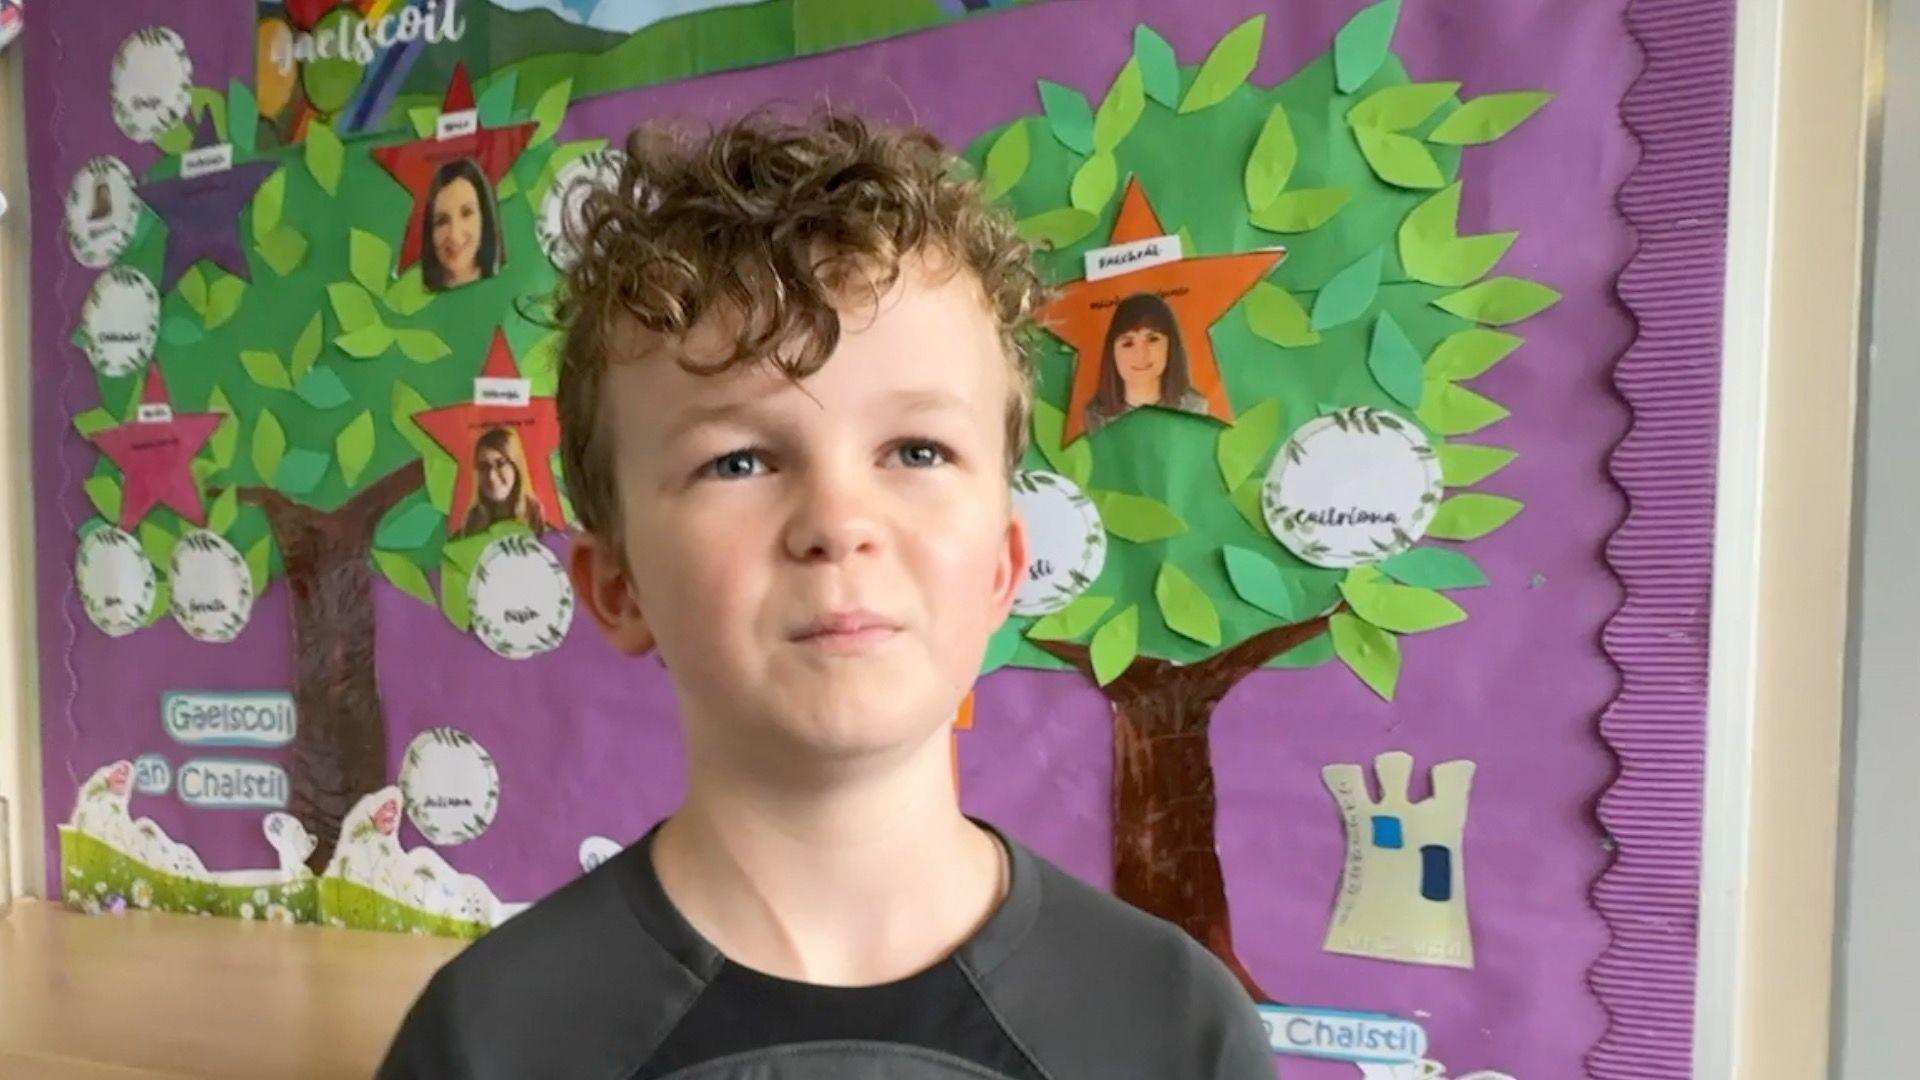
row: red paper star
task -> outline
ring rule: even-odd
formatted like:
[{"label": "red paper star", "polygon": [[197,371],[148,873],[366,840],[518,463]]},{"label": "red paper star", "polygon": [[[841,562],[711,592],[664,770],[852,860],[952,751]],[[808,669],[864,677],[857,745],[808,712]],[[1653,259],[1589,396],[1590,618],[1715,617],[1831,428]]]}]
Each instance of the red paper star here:
[{"label": "red paper star", "polygon": [[[1106,339],[1114,308],[1125,297],[1143,293],[1156,294],[1168,303],[1181,329],[1193,389],[1206,398],[1211,416],[1227,422],[1233,418],[1232,407],[1221,380],[1210,337],[1210,328],[1285,257],[1284,248],[1242,254],[1185,258],[1125,274],[1067,285],[1042,314],[1047,329],[1077,350],[1078,361],[1063,439],[1069,443],[1086,432],[1086,409],[1098,391]],[[1137,179],[1130,179],[1108,243],[1116,245],[1165,235],[1165,231]]]},{"label": "red paper star", "polygon": [[[500,128],[480,128],[468,134],[446,139],[424,139],[372,150],[372,157],[412,194],[415,200],[397,266],[403,272],[419,259],[424,241],[421,225],[432,180],[441,164],[463,158],[472,158],[492,184],[498,185],[530,142],[537,125],[531,122]],[[473,91],[463,63],[456,67],[442,106],[442,114],[475,109]]]},{"label": "red paper star", "polygon": [[201,495],[191,471],[191,461],[212,436],[224,417],[222,413],[174,414],[159,366],[151,365],[142,398],[142,411],[157,418],[130,422],[96,432],[90,439],[119,467],[124,477],[119,527],[131,531],[156,505],[164,504],[199,526],[206,521]]},{"label": "red paper star", "polygon": [[[476,441],[491,428],[509,428],[517,434],[523,447],[528,476],[521,478],[532,496],[540,505],[547,528],[558,528],[565,522],[551,463],[559,444],[560,434],[556,403],[553,398],[529,398],[526,405],[464,403],[421,412],[412,417],[417,425],[455,458],[458,466],[447,530],[451,535],[461,531],[475,500],[474,450]],[[503,332],[497,329],[480,378],[518,380],[522,375]]]}]

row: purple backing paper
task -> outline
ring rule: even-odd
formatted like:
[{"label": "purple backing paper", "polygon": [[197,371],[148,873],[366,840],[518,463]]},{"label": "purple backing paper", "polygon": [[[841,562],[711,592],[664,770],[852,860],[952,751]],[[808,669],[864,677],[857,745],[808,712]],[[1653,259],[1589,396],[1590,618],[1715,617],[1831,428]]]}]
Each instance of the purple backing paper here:
[{"label": "purple backing paper", "polygon": [[[1462,230],[1519,229],[1520,239],[1501,267],[1553,285],[1566,300],[1520,328],[1529,344],[1475,386],[1513,410],[1489,440],[1522,451],[1484,490],[1524,499],[1528,510],[1491,538],[1472,545],[1491,586],[1455,595],[1472,617],[1409,642],[1398,704],[1380,702],[1343,668],[1256,673],[1221,702],[1213,727],[1221,831],[1218,834],[1240,956],[1269,991],[1299,1005],[1386,1011],[1422,1021],[1453,1075],[1498,1068],[1521,1079],[1684,1075],[1689,1046],[1717,320],[1682,327],[1658,298],[1717,303],[1722,231],[1688,228],[1691,204],[1666,205],[1660,161],[1695,168],[1697,214],[1717,223],[1724,194],[1724,3],[1686,23],[1658,19],[1677,4],[1642,1],[1632,7],[1642,42],[1655,55],[1634,116],[1648,158],[1624,203],[1644,244],[1617,296],[1636,238],[1616,199],[1643,152],[1621,119],[1621,103],[1642,67],[1621,4],[1588,0],[1407,0],[1395,49],[1416,79],[1462,79],[1464,95],[1549,88],[1558,95],[1544,112],[1492,147],[1468,151]],[[93,452],[71,429],[70,418],[97,403],[86,359],[68,339],[94,274],[69,256],[58,198],[86,159],[110,152],[140,172],[153,152],[129,143],[111,123],[106,70],[120,38],[154,22],[173,26],[188,41],[198,84],[222,86],[253,68],[252,0],[125,0],[106,9],[52,4],[27,30],[34,191],[33,410],[49,888],[58,889],[56,824],[67,817],[79,781],[100,764],[171,746],[158,721],[165,690],[284,689],[290,678],[291,629],[285,589],[270,587],[234,645],[199,645],[168,621],[119,642],[88,625],[71,584],[76,527],[90,513],[82,487]],[[378,660],[395,773],[407,742],[422,728],[462,726],[494,754],[502,779],[501,814],[490,832],[442,854],[509,900],[534,900],[577,873],[576,847],[588,835],[630,840],[674,807],[682,789],[680,740],[668,680],[654,660],[621,661],[582,619],[558,652],[510,665],[458,633],[435,611],[377,584]],[[636,121],[664,114],[722,116],[770,98],[825,98],[894,119],[913,119],[956,144],[1037,107],[1036,77],[1103,90],[1130,53],[1133,26],[1146,20],[1170,40],[1182,62],[1196,64],[1228,28],[1265,11],[1270,22],[1255,82],[1271,86],[1326,49],[1362,0],[1329,0],[1277,9],[1251,0],[1064,0],[826,56],[736,72],[576,104],[560,138],[617,136]],[[1320,949],[1342,867],[1345,839],[1319,768],[1403,748],[1416,756],[1416,795],[1437,761],[1468,757],[1478,762],[1465,855],[1479,968],[1471,972],[1335,956]],[[1090,882],[1108,882],[1111,737],[1102,695],[1071,673],[1004,672],[985,680],[973,730],[960,734],[964,804]],[[214,869],[273,864],[256,812],[189,811],[169,796],[136,796],[133,808],[193,845]],[[1594,812],[1616,766],[1595,721],[1606,714],[1626,771],[1605,806],[1621,858],[1597,892],[1610,857]],[[1710,82],[1699,127],[1673,123],[1657,94]],[[1619,367],[1620,390],[1646,411],[1630,431],[1613,366],[1635,336],[1622,296],[1648,321],[1650,333]],[[1638,464],[1671,452],[1687,461],[1687,483],[1667,488]],[[1288,1078],[1353,1078],[1354,1066],[1286,1059]],[[1680,398],[1646,386],[1645,367],[1681,367]],[[1658,787],[1672,813],[1662,832],[1634,808]],[[1675,578],[1638,573],[1633,559],[1677,558]],[[1629,586],[1623,590],[1606,563],[1608,536]],[[1657,537],[1638,508],[1661,506]],[[1660,621],[1667,604],[1695,617]]]}]

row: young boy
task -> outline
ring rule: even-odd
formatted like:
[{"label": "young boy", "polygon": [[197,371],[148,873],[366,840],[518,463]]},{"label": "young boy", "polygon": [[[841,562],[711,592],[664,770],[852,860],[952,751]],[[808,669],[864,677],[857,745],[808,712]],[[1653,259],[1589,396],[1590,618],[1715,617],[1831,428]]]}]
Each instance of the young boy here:
[{"label": "young boy", "polygon": [[581,255],[559,294],[567,335],[559,391],[565,469],[581,524],[570,568],[581,606],[626,656],[659,655],[679,694],[690,774],[685,803],[634,845],[486,936],[434,977],[392,1046],[381,1076],[922,1080],[1271,1080],[1276,1070],[1256,1009],[1222,964],[1179,930],[1078,881],[957,806],[948,728],[1026,571],[1026,540],[1007,483],[1025,445],[1031,374],[1020,343],[1044,294],[1023,245],[929,136],[830,115],[793,123],[760,114],[696,140],[637,132],[620,188],[588,198]]}]

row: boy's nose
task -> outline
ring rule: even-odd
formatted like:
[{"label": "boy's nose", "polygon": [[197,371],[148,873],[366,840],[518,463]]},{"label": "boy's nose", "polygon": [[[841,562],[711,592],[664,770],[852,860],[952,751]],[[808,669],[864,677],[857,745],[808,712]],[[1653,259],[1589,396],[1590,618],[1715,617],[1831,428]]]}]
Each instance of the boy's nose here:
[{"label": "boy's nose", "polygon": [[797,492],[797,502],[790,517],[785,539],[787,551],[792,558],[806,562],[838,562],[857,554],[871,552],[878,544],[880,530],[872,509],[872,500],[861,491],[857,482],[845,478],[816,477]]}]

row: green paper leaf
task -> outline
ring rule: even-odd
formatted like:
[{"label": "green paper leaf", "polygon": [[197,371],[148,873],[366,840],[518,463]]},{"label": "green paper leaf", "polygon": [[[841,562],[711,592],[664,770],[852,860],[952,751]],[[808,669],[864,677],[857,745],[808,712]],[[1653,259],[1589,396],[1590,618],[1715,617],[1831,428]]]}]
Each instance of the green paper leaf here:
[{"label": "green paper leaf", "polygon": [[440,107],[433,105],[423,105],[409,108],[407,114],[417,136],[422,139],[431,139],[437,135]]},{"label": "green paper leaf", "polygon": [[255,595],[259,596],[270,583],[272,545],[271,536],[263,536],[248,548],[245,556]]},{"label": "green paper leaf", "polygon": [[1270,527],[1264,518],[1263,493],[1263,478],[1256,476],[1248,478],[1230,492],[1230,501],[1234,508],[1254,530],[1264,536],[1270,535]]},{"label": "green paper leaf", "polygon": [[239,422],[233,414],[231,403],[223,391],[216,385],[209,396],[208,411],[224,415],[209,441],[209,447],[214,461],[219,468],[226,469],[232,464],[236,453],[239,436]]},{"label": "green paper leaf", "polygon": [[1221,429],[1217,442],[1216,458],[1226,489],[1231,492],[1255,473],[1271,451],[1279,436],[1283,417],[1279,399],[1268,399],[1243,412],[1232,425]]},{"label": "green paper leaf", "polygon": [[1397,639],[1385,631],[1371,625],[1348,613],[1341,612],[1331,616],[1330,625],[1335,653],[1358,678],[1384,700],[1393,701],[1401,668],[1401,655]]},{"label": "green paper leaf", "polygon": [[496,187],[496,199],[502,203],[520,193],[519,178],[519,173],[509,173]]},{"label": "green paper leaf", "polygon": [[94,532],[107,527],[109,523],[97,515],[86,519],[76,528],[76,539],[83,541]]},{"label": "green paper leaf", "polygon": [[1245,165],[1243,183],[1249,209],[1257,219],[1261,211],[1272,204],[1284,190],[1298,162],[1298,145],[1284,105],[1276,103],[1269,112]]},{"label": "green paper leaf", "polygon": [[284,277],[292,273],[303,261],[308,249],[308,242],[302,234],[290,226],[283,225],[256,242],[256,248],[267,263],[279,276]]},{"label": "green paper leaf", "polygon": [[1265,230],[1287,234],[1303,233],[1321,227],[1342,211],[1351,200],[1351,192],[1342,188],[1314,188],[1282,193],[1266,206],[1251,216],[1252,223]]},{"label": "green paper leaf", "polygon": [[1377,567],[1386,575],[1405,585],[1431,589],[1473,588],[1486,586],[1489,580],[1476,564],[1463,553],[1441,548],[1422,547],[1412,549],[1381,562]]},{"label": "green paper leaf", "polygon": [[215,533],[226,534],[237,520],[239,508],[237,488],[229,487],[213,500],[208,512],[207,528]]},{"label": "green paper leaf", "polygon": [[1093,135],[1094,116],[1087,98],[1077,90],[1045,80],[1038,80],[1038,86],[1045,116],[1056,139],[1070,149],[1083,155],[1091,155],[1095,149]]},{"label": "green paper leaf", "polygon": [[1376,627],[1401,634],[1424,632],[1466,621],[1467,613],[1451,600],[1431,589],[1383,583],[1378,570],[1372,570],[1373,580],[1353,575],[1341,584],[1341,592],[1355,615]]},{"label": "green paper leaf", "polygon": [[1450,382],[1435,379],[1427,381],[1425,396],[1418,409],[1418,417],[1422,425],[1439,434],[1449,436],[1470,434],[1506,418],[1511,412],[1498,403]]},{"label": "green paper leaf", "polygon": [[191,108],[188,115],[196,123],[203,117],[211,117],[214,136],[217,141],[231,141],[226,98],[210,86],[193,86],[190,93]]},{"label": "green paper leaf", "polygon": [[1479,483],[1498,472],[1517,458],[1517,453],[1509,449],[1449,442],[1438,448],[1438,459],[1441,466],[1444,486],[1457,488],[1470,486]]},{"label": "green paper leaf", "polygon": [[328,455],[315,451],[296,447],[287,451],[274,480],[274,487],[285,494],[296,497],[308,494],[314,490],[324,476],[330,463]]},{"label": "green paper leaf", "polygon": [[196,314],[204,319],[208,301],[208,292],[205,274],[198,263],[188,268],[177,280],[175,288],[176,292]]},{"label": "green paper leaf", "polygon": [[1507,497],[1476,493],[1464,493],[1443,500],[1428,531],[1429,536],[1437,539],[1463,541],[1477,540],[1502,527],[1523,509],[1523,503]]},{"label": "green paper leaf", "polygon": [[384,354],[394,343],[396,334],[391,328],[376,323],[346,334],[339,335],[333,340],[336,346],[353,358],[364,360],[374,359]]},{"label": "green paper leaf", "polygon": [[139,523],[138,536],[147,559],[164,575],[170,572],[171,556],[179,538],[153,518],[149,517]]},{"label": "green paper leaf", "polygon": [[240,358],[248,377],[256,384],[269,389],[280,390],[291,390],[293,385],[286,368],[274,352],[262,350],[241,350]]},{"label": "green paper leaf", "polygon": [[337,282],[328,286],[327,290],[336,319],[343,333],[350,333],[381,322],[371,296],[363,287],[350,282]]},{"label": "green paper leaf", "polygon": [[321,312],[316,311],[293,345],[290,356],[289,375],[297,383],[312,371],[324,344],[324,332]]},{"label": "green paper leaf", "polygon": [[391,514],[377,528],[374,541],[375,547],[393,550],[413,550],[424,546],[432,539],[435,528],[444,521],[429,501],[414,501],[404,509]]},{"label": "green paper leaf", "polygon": [[425,288],[421,267],[417,264],[390,283],[385,292],[384,301],[389,309],[402,316],[413,316],[424,310],[435,299],[435,294]]},{"label": "green paper leaf", "polygon": [[90,477],[83,484],[86,494],[101,517],[110,521],[119,521],[122,506],[122,489],[120,481],[114,477],[106,475]]},{"label": "green paper leaf", "polygon": [[1145,93],[1153,100],[1170,109],[1176,107],[1180,92],[1180,73],[1176,55],[1170,44],[1154,30],[1142,24],[1136,27],[1134,39],[1134,56],[1140,65]]},{"label": "green paper leaf", "polygon": [[164,320],[161,330],[161,339],[169,344],[182,345],[192,344],[204,340],[205,334],[200,325],[181,316],[170,316]]},{"label": "green paper leaf", "polygon": [[1312,330],[1322,331],[1352,322],[1365,314],[1372,306],[1378,294],[1385,250],[1376,248],[1336,274],[1321,290],[1313,305]]},{"label": "green paper leaf", "polygon": [[1347,120],[1351,126],[1373,128],[1389,132],[1405,132],[1417,127],[1428,119],[1461,88],[1458,82],[1406,83],[1384,88],[1372,94],[1348,111]]},{"label": "green paper leaf", "polygon": [[250,207],[254,237],[259,241],[271,234],[280,226],[282,220],[287,182],[287,170],[283,168],[274,172],[256,192]]},{"label": "green paper leaf", "polygon": [[1402,261],[1410,277],[1420,282],[1449,287],[1460,287],[1477,280],[1493,269],[1517,238],[1517,233],[1511,232],[1462,237],[1456,232],[1462,185],[1456,182],[1425,201],[1407,216],[1398,232]]},{"label": "green paper leaf", "polygon": [[982,196],[988,201],[997,200],[1012,190],[1025,175],[1031,163],[1031,142],[1026,120],[1015,120],[997,137],[986,155]]},{"label": "green paper leaf", "polygon": [[553,138],[557,133],[564,119],[571,99],[573,81],[570,77],[551,85],[541,92],[533,108],[532,115],[537,124],[530,145],[541,145]]},{"label": "green paper leaf", "polygon": [[1088,159],[1076,172],[1071,183],[1070,202],[1075,209],[1098,215],[1111,199],[1118,185],[1118,169],[1116,160],[1111,153],[1103,151]]},{"label": "green paper leaf", "polygon": [[1227,545],[1221,550],[1229,579],[1237,595],[1244,601],[1289,625],[1301,621],[1303,613],[1300,599],[1282,571],[1269,559],[1249,549]]},{"label": "green paper leaf", "polygon": [[1522,338],[1498,331],[1476,328],[1454,334],[1443,340],[1428,357],[1425,366],[1427,377],[1448,380],[1468,380],[1478,377],[1509,356],[1524,342]]},{"label": "green paper leaf", "polygon": [[168,155],[179,155],[191,148],[194,140],[194,129],[183,119],[153,139],[153,145]]},{"label": "green paper leaf", "polygon": [[451,355],[452,350],[439,335],[430,330],[418,329],[407,329],[394,332],[394,338],[405,357],[417,363],[429,363]]},{"label": "green paper leaf", "polygon": [[1145,108],[1145,99],[1142,73],[1138,61],[1130,59],[1121,71],[1095,114],[1092,135],[1095,151],[1111,153],[1136,126]]},{"label": "green paper leaf", "polygon": [[1382,312],[1376,321],[1368,362],[1369,369],[1376,381],[1391,397],[1410,408],[1417,409],[1422,405],[1424,373],[1423,364],[1419,352],[1390,313]]},{"label": "green paper leaf", "polygon": [[1016,226],[1019,235],[1029,243],[1042,248],[1059,249],[1070,247],[1086,237],[1098,225],[1099,217],[1083,210],[1068,207],[1045,212],[1019,221]]},{"label": "green paper leaf", "polygon": [[982,677],[1008,665],[1018,650],[1022,635],[1020,624],[1010,618],[990,637],[977,677]]},{"label": "green paper leaf", "polygon": [[[455,460],[443,450],[435,447],[431,452],[423,455],[426,475],[426,487],[432,504],[443,516],[451,513],[452,491],[457,479],[459,467]],[[563,490],[562,499],[566,498]]]},{"label": "green paper leaf", "polygon": [[345,159],[344,148],[336,132],[325,123],[315,120],[307,123],[304,144],[304,159],[309,171],[318,185],[330,196],[337,196]]},{"label": "green paper leaf", "polygon": [[431,606],[437,606],[438,602],[431,584],[425,573],[410,559],[400,554],[375,548],[372,552],[374,563],[388,581],[412,597]]},{"label": "green paper leaf", "polygon": [[1401,7],[1400,0],[1383,0],[1360,11],[1335,35],[1334,58],[1337,88],[1343,93],[1353,93],[1369,81],[1383,64],[1389,52]]},{"label": "green paper leaf", "polygon": [[376,442],[376,432],[373,417],[370,411],[364,410],[343,428],[335,439],[335,449],[343,477],[349,486],[357,484],[360,476],[372,459]]},{"label": "green paper leaf", "polygon": [[337,373],[330,367],[314,368],[294,386],[294,392],[306,403],[315,409],[330,410],[348,403],[351,399],[351,394]]},{"label": "green paper leaf", "polygon": [[172,588],[171,583],[163,574],[157,583],[154,602],[144,624],[149,627],[155,625],[170,614]]},{"label": "green paper leaf", "polygon": [[88,438],[100,431],[118,425],[119,420],[104,408],[96,407],[77,414],[73,419],[73,425],[78,433],[84,438]]},{"label": "green paper leaf", "polygon": [[1083,488],[1090,482],[1093,469],[1093,460],[1089,439],[1077,438],[1071,446],[1062,444],[1065,419],[1064,414],[1050,403],[1043,400],[1034,400],[1032,412],[1033,443],[1055,472]]},{"label": "green paper leaf", "polygon": [[1093,629],[1114,603],[1113,598],[1084,595],[1074,600],[1061,610],[1040,618],[1028,628],[1025,637],[1037,641],[1066,641],[1077,640]]},{"label": "green paper leaf", "polygon": [[288,444],[285,432],[276,416],[269,410],[261,410],[255,422],[252,440],[251,459],[255,472],[263,483],[272,485],[284,460]]},{"label": "green paper leaf", "polygon": [[[388,288],[393,255],[390,245],[384,240],[367,231],[355,228],[350,230],[349,257],[350,271],[355,281],[372,295],[382,295]],[[370,299],[366,308],[373,310]]]},{"label": "green paper leaf", "polygon": [[1308,313],[1290,292],[1268,281],[1260,281],[1250,291],[1244,304],[1251,330],[1260,337],[1286,348],[1299,348],[1318,344],[1322,338],[1313,328]]},{"label": "green paper leaf", "polygon": [[463,632],[470,631],[471,627],[469,604],[467,594],[471,571],[460,569],[447,560],[443,560],[439,585],[441,611],[452,625]]},{"label": "green paper leaf", "polygon": [[247,286],[246,281],[231,275],[223,275],[209,285],[206,310],[204,314],[206,328],[211,331],[230,321],[239,311]]},{"label": "green paper leaf", "polygon": [[1181,114],[1192,113],[1222,102],[1244,83],[1258,62],[1265,27],[1265,15],[1256,15],[1230,30],[1213,49],[1201,66],[1178,109]]},{"label": "green paper leaf", "polygon": [[1147,543],[1166,539],[1185,533],[1187,525],[1167,504],[1148,497],[1109,491],[1088,492],[1097,507],[1106,530],[1116,537],[1136,543]]},{"label": "green paper leaf", "polygon": [[1515,277],[1497,277],[1433,301],[1437,307],[1475,322],[1497,326],[1509,325],[1523,321],[1548,309],[1560,300],[1561,294],[1545,285]]},{"label": "green paper leaf", "polygon": [[238,79],[230,79],[228,92],[229,140],[234,143],[237,154],[251,154],[256,150],[259,121],[258,102],[251,88]]},{"label": "green paper leaf", "polygon": [[1373,172],[1384,182],[1404,188],[1419,190],[1439,189],[1447,182],[1434,156],[1419,141],[1407,136],[1368,127],[1354,127],[1354,133],[1363,154]]},{"label": "green paper leaf", "polygon": [[1429,141],[1443,145],[1470,146],[1488,143],[1503,137],[1529,118],[1552,99],[1552,93],[1533,91],[1522,91],[1488,95],[1468,101],[1438,126],[1429,137]]},{"label": "green paper leaf", "polygon": [[1218,646],[1222,640],[1221,627],[1217,610],[1209,597],[1191,578],[1171,561],[1162,562],[1155,586],[1155,598],[1167,627],[1174,632],[1208,646]]},{"label": "green paper leaf", "polygon": [[1121,676],[1132,665],[1138,654],[1139,611],[1137,606],[1130,606],[1104,624],[1095,632],[1090,645],[1090,657],[1097,683],[1103,687]]},{"label": "green paper leaf", "polygon": [[481,123],[487,126],[500,126],[505,124],[513,117],[517,91],[517,72],[509,68],[489,78],[478,95],[476,105]]},{"label": "green paper leaf", "polygon": [[391,398],[391,414],[394,425],[406,441],[418,452],[425,456],[440,450],[438,444],[419,427],[412,417],[431,408],[430,403],[406,382],[396,380],[393,386]]}]

